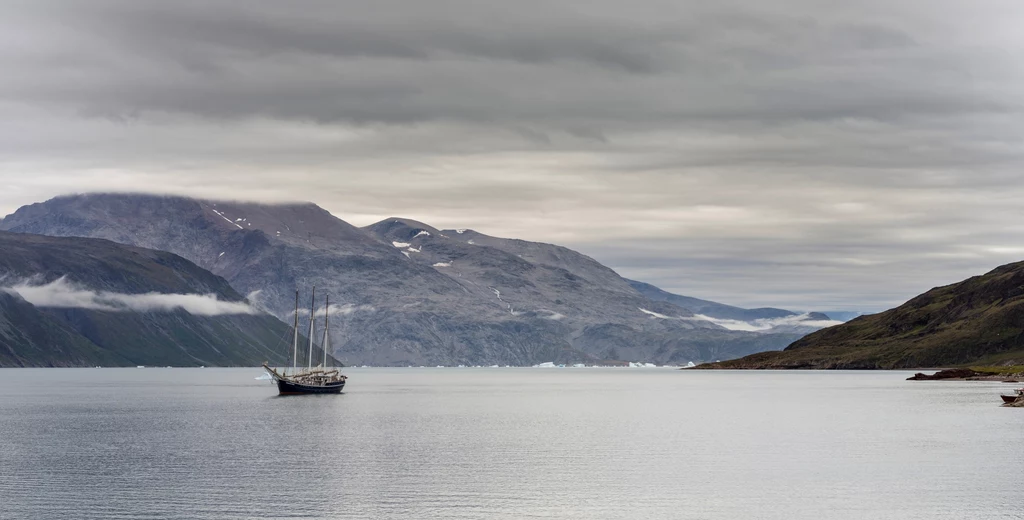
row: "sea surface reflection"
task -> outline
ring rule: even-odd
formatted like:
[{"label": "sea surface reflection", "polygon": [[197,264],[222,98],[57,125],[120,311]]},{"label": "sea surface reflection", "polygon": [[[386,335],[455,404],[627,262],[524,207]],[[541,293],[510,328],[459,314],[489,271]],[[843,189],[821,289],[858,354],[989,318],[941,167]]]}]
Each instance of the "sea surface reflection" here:
[{"label": "sea surface reflection", "polygon": [[660,369],[352,368],[344,395],[279,397],[257,369],[10,369],[0,370],[0,518],[216,518],[685,518],[701,519],[1022,518],[1021,483],[1024,476],[1024,410],[1000,408],[998,394],[1010,385],[985,382],[907,382],[901,372],[709,372]]}]

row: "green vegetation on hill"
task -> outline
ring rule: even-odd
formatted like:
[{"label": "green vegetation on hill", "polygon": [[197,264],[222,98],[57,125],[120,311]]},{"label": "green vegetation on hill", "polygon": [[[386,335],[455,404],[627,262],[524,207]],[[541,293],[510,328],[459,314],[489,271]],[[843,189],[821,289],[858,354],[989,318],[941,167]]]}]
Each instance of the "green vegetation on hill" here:
[{"label": "green vegetation on hill", "polygon": [[863,316],[846,323],[815,332],[795,342],[782,351],[763,352],[734,360],[702,366],[703,368],[832,369],[888,369],[957,366],[1003,366],[1024,364],[1024,261],[1000,267],[984,275],[973,277],[959,283],[933,289],[896,308],[878,314]]}]

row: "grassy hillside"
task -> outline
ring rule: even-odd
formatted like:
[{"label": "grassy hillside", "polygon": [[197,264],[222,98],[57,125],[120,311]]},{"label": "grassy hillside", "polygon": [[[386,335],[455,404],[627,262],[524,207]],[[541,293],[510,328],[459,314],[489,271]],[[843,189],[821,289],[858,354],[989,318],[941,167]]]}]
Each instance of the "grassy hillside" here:
[{"label": "grassy hillside", "polygon": [[885,369],[952,366],[1024,364],[1024,261],[1000,267],[984,275],[973,277],[962,282],[933,289],[896,308],[877,314],[859,317],[847,323],[818,331],[798,340],[782,351],[763,352],[739,359],[709,365],[704,368],[808,368],[831,369]]}]

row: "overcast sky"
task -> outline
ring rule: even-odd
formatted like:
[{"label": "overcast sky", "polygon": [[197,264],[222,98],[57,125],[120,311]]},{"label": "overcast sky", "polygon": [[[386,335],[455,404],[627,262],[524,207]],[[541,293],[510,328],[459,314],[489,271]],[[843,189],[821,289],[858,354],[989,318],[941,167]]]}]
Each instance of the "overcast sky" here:
[{"label": "overcast sky", "polygon": [[357,226],[391,216],[415,218],[439,227],[468,227],[493,235],[560,243],[587,253],[623,274],[680,293],[741,305],[877,311],[899,303],[931,287],[950,283],[1024,257],[1024,2],[975,0],[705,2],[643,0],[582,2],[381,0],[365,1],[4,1],[0,13],[0,215],[65,192],[125,190],[273,201],[310,199]]}]

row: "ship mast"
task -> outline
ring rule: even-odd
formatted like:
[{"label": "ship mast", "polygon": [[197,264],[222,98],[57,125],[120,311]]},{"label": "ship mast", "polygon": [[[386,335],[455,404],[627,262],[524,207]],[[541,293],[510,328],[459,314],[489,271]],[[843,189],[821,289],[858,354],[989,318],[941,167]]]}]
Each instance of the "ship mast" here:
[{"label": "ship mast", "polygon": [[329,294],[326,298],[325,307],[325,321],[324,338],[322,343],[323,355],[323,361],[322,368],[326,370],[327,364],[327,359],[328,355],[327,352],[329,341]]},{"label": "ship mast", "polygon": [[297,371],[297,357],[298,335],[298,317],[299,295],[299,291],[296,289],[295,300],[294,322],[293,329],[293,373]]},{"label": "ship mast", "polygon": [[310,319],[309,332],[309,342],[308,346],[309,350],[308,358],[308,369],[311,369],[313,341],[314,336],[315,316],[315,285],[312,290]]}]

